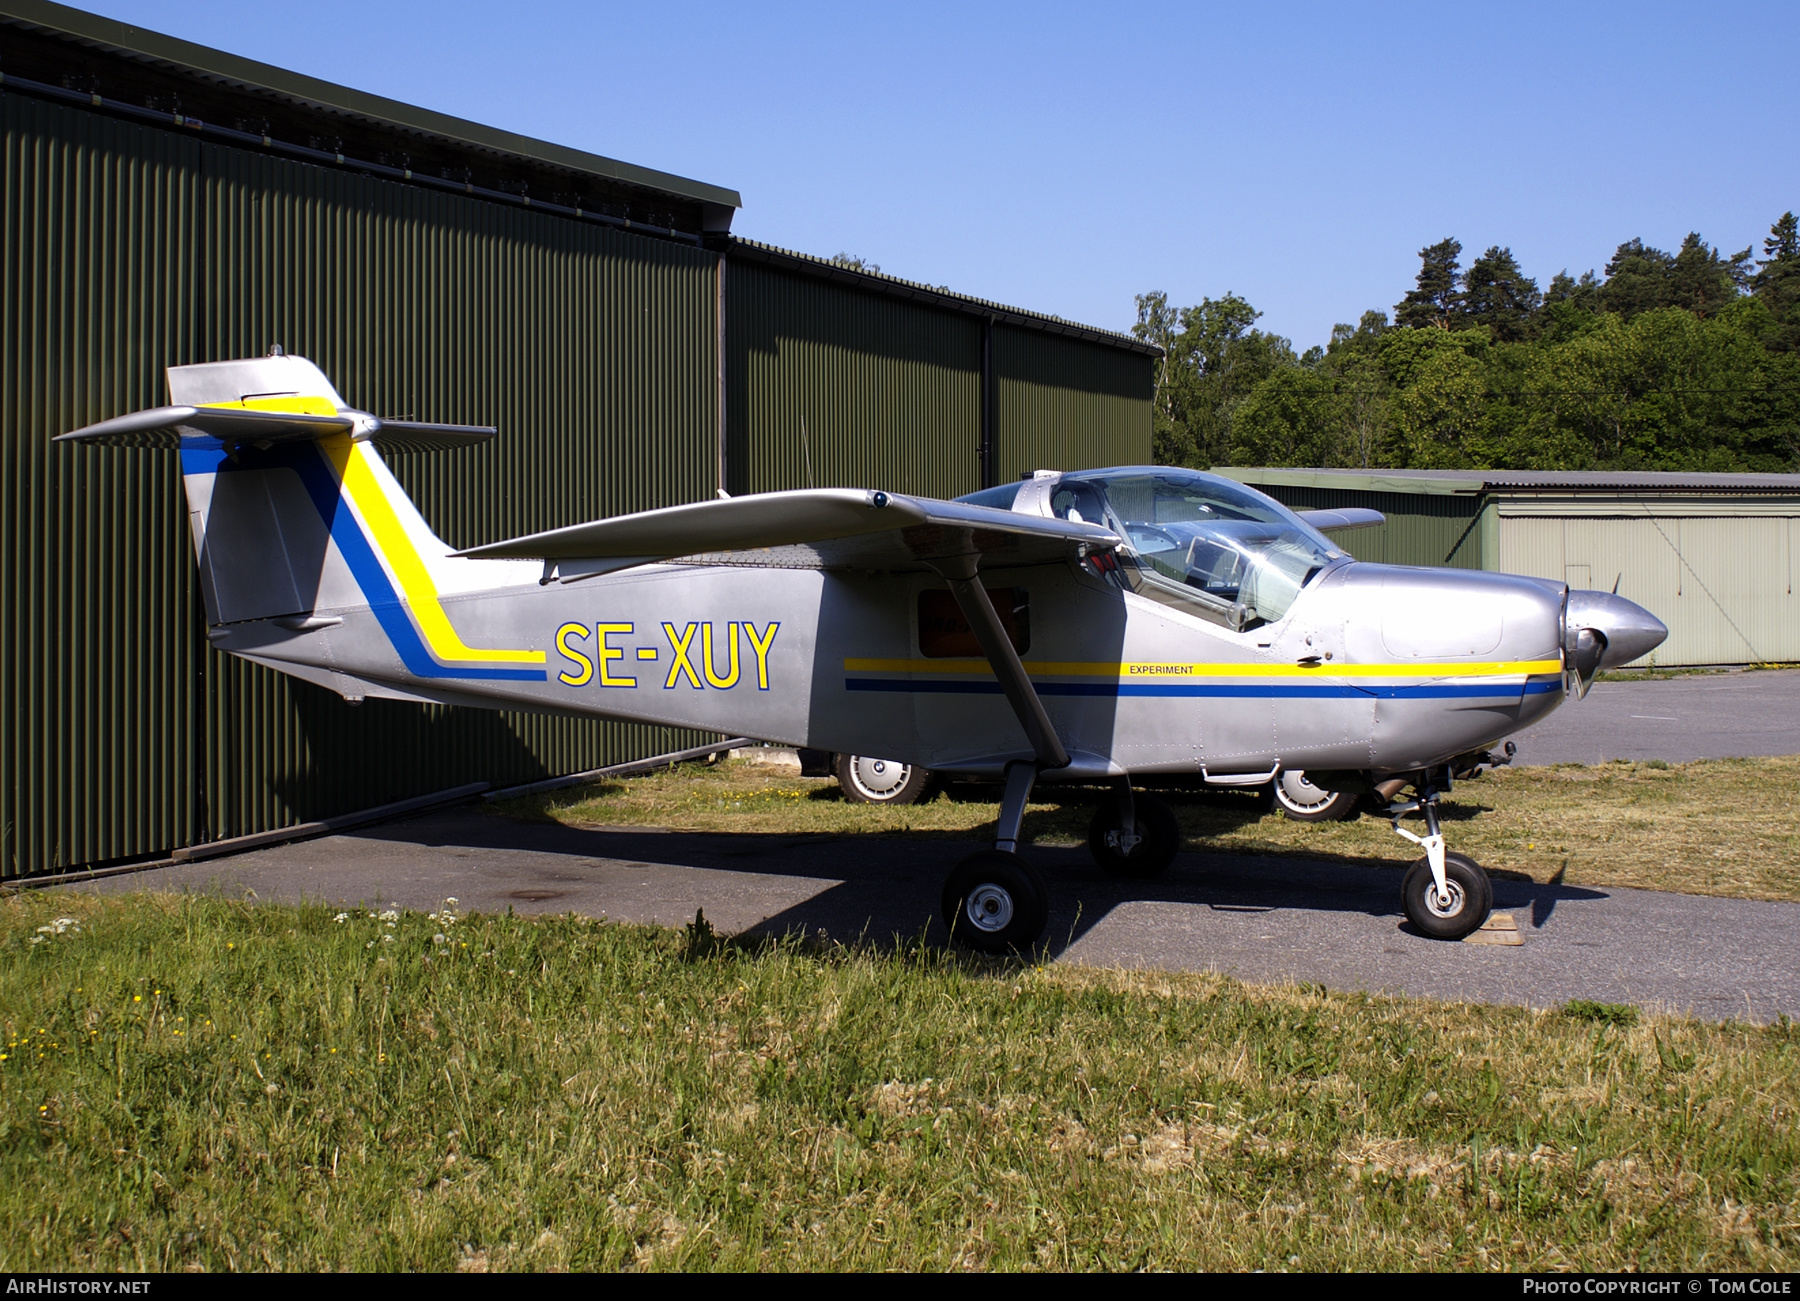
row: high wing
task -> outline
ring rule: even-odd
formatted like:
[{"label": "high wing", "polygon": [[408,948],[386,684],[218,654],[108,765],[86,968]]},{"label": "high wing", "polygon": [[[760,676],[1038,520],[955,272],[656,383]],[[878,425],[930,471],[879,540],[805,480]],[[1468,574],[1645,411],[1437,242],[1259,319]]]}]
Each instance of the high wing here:
[{"label": "high wing", "polygon": [[983,570],[1050,563],[1115,549],[1122,539],[1100,526],[956,502],[857,489],[835,488],[763,493],[652,510],[559,529],[457,552],[474,559],[542,559],[547,573],[568,581],[656,561],[785,568],[902,571],[941,570],[945,563],[967,557]]},{"label": "high wing", "polygon": [[56,437],[55,442],[178,449],[183,434],[210,436],[228,444],[249,444],[266,447],[279,443],[312,441],[338,434],[352,434],[358,441],[369,439],[383,450],[398,452],[450,449],[475,445],[495,437],[495,428],[380,419],[357,412],[322,414],[206,406],[168,406],[119,416]]},{"label": "high wing", "polygon": [[[556,576],[567,582],[659,560],[767,567],[936,572],[946,581],[1033,747],[1035,762],[1008,767],[1009,790],[1018,785],[1020,811],[1036,770],[1068,767],[1071,761],[978,576],[980,571],[1058,562],[1116,549],[1123,539],[1101,526],[956,502],[842,488],[764,493],[660,509],[537,534],[458,553],[474,559],[543,559],[546,583]],[[999,843],[1011,847],[1018,835],[1017,818],[1002,826]]]},{"label": "high wing", "polygon": [[1385,514],[1376,510],[1365,508],[1326,509],[1304,510],[1296,512],[1303,521],[1315,528],[1322,530],[1344,530],[1378,526],[1386,523]]}]

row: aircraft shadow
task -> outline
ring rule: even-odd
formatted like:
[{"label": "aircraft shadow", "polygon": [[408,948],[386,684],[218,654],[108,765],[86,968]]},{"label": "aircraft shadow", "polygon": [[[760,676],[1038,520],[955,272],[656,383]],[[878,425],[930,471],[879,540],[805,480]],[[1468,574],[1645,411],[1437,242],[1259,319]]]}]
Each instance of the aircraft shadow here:
[{"label": "aircraft shadow", "polygon": [[[391,824],[356,833],[365,838],[567,855],[569,867],[539,874],[546,888],[518,895],[553,908],[559,881],[573,892],[596,876],[591,860],[667,865],[742,875],[744,889],[755,890],[750,876],[796,877],[831,882],[828,887],[773,912],[740,933],[747,940],[803,935],[846,942],[949,941],[939,914],[943,879],[960,858],[989,844],[962,832],[859,835],[682,832],[622,827],[578,827],[474,814]],[[1075,944],[1117,907],[1148,902],[1245,913],[1296,910],[1401,919],[1400,883],[1407,861],[1336,858],[1320,855],[1183,852],[1163,875],[1153,880],[1120,880],[1103,875],[1084,847],[1028,845],[1023,854],[1043,873],[1052,901],[1045,942],[1052,957]],[[1606,898],[1600,890],[1500,876],[1494,880],[1495,908],[1530,913],[1518,919],[1540,929],[1560,903]]]}]

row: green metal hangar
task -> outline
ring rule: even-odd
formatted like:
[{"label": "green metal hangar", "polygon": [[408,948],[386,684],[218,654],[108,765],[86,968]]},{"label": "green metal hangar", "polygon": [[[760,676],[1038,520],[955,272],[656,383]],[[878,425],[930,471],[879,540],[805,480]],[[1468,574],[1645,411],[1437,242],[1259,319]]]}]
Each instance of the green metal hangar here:
[{"label": "green metal hangar", "polygon": [[1124,336],[742,240],[730,234],[736,192],[440,115],[38,0],[0,0],[0,850],[0,876],[114,865],[482,782],[498,787],[662,753],[707,739],[658,729],[374,702],[352,709],[334,695],[209,651],[173,454],[50,446],[54,434],[165,401],[164,366],[285,350],[314,359],[355,405],[387,416],[498,425],[502,436],[475,452],[399,455],[394,469],[442,535],[463,547],[603,516],[745,491],[848,484],[951,497],[1045,466],[1076,468],[1149,460],[1153,349]]},{"label": "green metal hangar", "polygon": [[1385,513],[1386,525],[1344,535],[1343,544],[1361,559],[1399,564],[1459,566],[1559,579],[1576,588],[1613,590],[1655,613],[1670,629],[1669,639],[1643,662],[1662,666],[1800,662],[1800,602],[1795,595],[1795,568],[1800,556],[1800,475],[1718,473],[1261,469],[1220,470],[1297,508],[1366,506]]}]

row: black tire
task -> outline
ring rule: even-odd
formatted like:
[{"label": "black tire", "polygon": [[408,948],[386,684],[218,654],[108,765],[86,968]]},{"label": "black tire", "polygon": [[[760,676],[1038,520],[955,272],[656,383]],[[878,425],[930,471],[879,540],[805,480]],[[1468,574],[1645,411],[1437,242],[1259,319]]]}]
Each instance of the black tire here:
[{"label": "black tire", "polygon": [[929,793],[934,775],[927,769],[894,761],[839,753],[835,762],[835,774],[845,798],[849,802],[888,805],[904,805],[919,802]]},{"label": "black tire", "polygon": [[1403,883],[1403,905],[1409,921],[1424,934],[1437,939],[1459,940],[1479,929],[1492,909],[1492,889],[1489,877],[1473,859],[1459,853],[1447,852],[1445,858],[1446,880],[1452,896],[1450,909],[1440,910],[1435,901],[1435,886],[1428,859],[1421,858],[1408,871]]},{"label": "black tire", "polygon": [[943,918],[954,942],[982,953],[1026,952],[1041,936],[1048,920],[1048,893],[1040,874],[1017,855],[996,850],[974,853],[957,864],[945,883],[941,900]]},{"label": "black tire", "polygon": [[1288,819],[1301,822],[1325,822],[1349,819],[1357,814],[1358,796],[1346,793],[1326,791],[1307,782],[1304,772],[1297,770],[1285,770],[1271,784],[1274,807]]},{"label": "black tire", "polygon": [[1122,850],[1119,842],[1123,829],[1119,802],[1110,799],[1098,808],[1090,824],[1088,840],[1091,856],[1108,875],[1130,879],[1145,879],[1157,876],[1169,866],[1180,848],[1181,836],[1174,812],[1166,802],[1148,794],[1136,793],[1133,800],[1136,843]]}]

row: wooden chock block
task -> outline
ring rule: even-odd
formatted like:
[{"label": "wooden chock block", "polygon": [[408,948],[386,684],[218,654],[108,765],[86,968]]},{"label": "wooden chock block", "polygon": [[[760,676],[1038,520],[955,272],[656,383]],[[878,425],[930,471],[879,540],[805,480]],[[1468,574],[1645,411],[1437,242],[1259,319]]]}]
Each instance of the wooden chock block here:
[{"label": "wooden chock block", "polygon": [[1524,937],[1511,913],[1493,912],[1480,928],[1463,939],[1463,943],[1509,946],[1519,946],[1524,944]]}]

